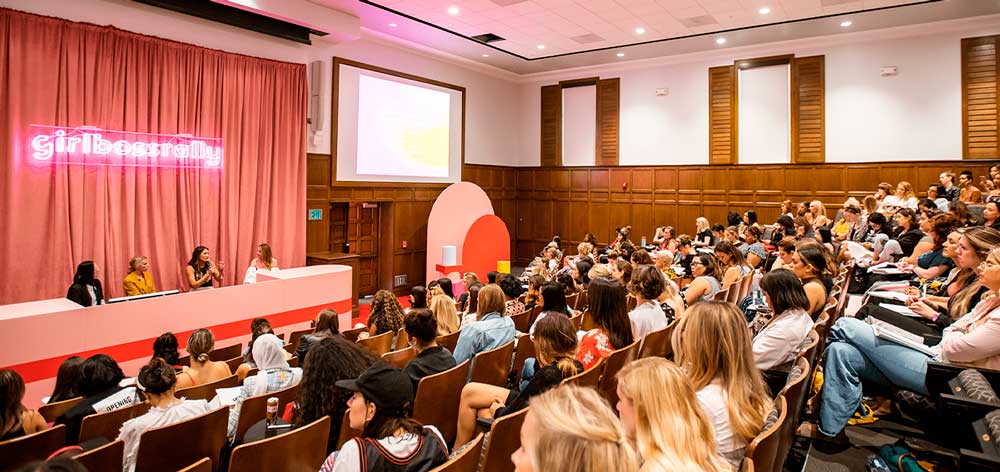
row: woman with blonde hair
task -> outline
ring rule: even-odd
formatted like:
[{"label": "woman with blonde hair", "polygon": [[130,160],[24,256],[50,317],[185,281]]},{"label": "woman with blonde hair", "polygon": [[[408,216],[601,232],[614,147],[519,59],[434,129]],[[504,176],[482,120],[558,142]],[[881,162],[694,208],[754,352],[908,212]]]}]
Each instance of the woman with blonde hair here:
[{"label": "woman with blonde hair", "polygon": [[718,454],[712,425],[697,401],[693,386],[680,367],[662,358],[644,358],[628,364],[617,374],[619,402],[617,406],[626,434],[635,446],[642,458],[642,471],[694,470],[708,472],[727,472],[732,469]]},{"label": "woman with blonde hair", "polygon": [[154,293],[157,291],[154,282],[150,269],[150,265],[149,258],[145,256],[135,256],[129,262],[129,272],[125,277],[123,281],[123,290],[126,296],[131,296]]},{"label": "woman with blonde hair", "polygon": [[437,322],[437,332],[439,336],[447,335],[459,330],[460,322],[455,304],[450,297],[442,294],[432,298],[430,305],[430,310],[432,311]]},{"label": "woman with blonde hair", "polygon": [[269,271],[278,270],[278,260],[273,257],[271,247],[266,243],[261,243],[257,249],[255,258],[250,263],[245,273],[243,283],[255,283],[258,271],[263,270]]},{"label": "woman with blonde hair", "polygon": [[809,213],[806,215],[813,227],[826,226],[831,223],[830,219],[827,217],[825,207],[821,201],[817,200],[813,200],[809,205]]},{"label": "woman with blonde hair", "polygon": [[512,454],[511,459],[517,472],[557,472],[602,471],[634,472],[639,470],[639,457],[627,439],[621,423],[603,398],[593,389],[564,385],[537,396],[533,398],[521,429],[521,447]]},{"label": "woman with blonde hair", "polygon": [[190,357],[190,365],[183,367],[183,371],[176,376],[176,388],[181,389],[213,382],[230,376],[232,373],[226,362],[210,360],[209,353],[213,350],[215,341],[213,333],[207,329],[202,328],[195,331],[188,338],[186,349]]},{"label": "woman with blonde hair", "polygon": [[698,217],[696,220],[696,235],[692,243],[693,247],[706,247],[714,245],[714,236],[711,230],[709,222],[706,217]]},{"label": "woman with blonde hair", "polygon": [[472,359],[477,353],[497,348],[514,339],[516,332],[513,321],[508,317],[504,315],[505,307],[505,297],[501,288],[496,284],[489,284],[478,290],[478,309],[475,320],[461,329],[454,353],[457,364]]},{"label": "woman with blonde hair", "polygon": [[684,369],[694,388],[699,401],[713,427],[719,453],[735,467],[744,457],[746,445],[759,433],[772,406],[770,392],[760,372],[756,367],[745,318],[733,304],[716,301],[706,301],[689,307],[674,333],[672,343],[676,363]]}]

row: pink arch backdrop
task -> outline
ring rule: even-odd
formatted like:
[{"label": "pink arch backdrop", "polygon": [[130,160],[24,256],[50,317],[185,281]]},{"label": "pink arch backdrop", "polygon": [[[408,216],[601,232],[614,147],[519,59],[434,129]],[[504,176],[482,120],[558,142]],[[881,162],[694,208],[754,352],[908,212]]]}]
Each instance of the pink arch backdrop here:
[{"label": "pink arch backdrop", "polygon": [[[426,271],[426,280],[430,281],[441,277],[434,265],[442,263],[442,245],[456,245],[457,261],[461,265],[465,257],[464,251],[467,235],[475,222],[485,215],[494,215],[492,204],[484,191],[478,186],[469,182],[459,182],[449,186],[440,194],[432,207],[428,220]],[[509,258],[509,234],[507,248]],[[481,278],[485,278],[485,274],[478,274]]]}]

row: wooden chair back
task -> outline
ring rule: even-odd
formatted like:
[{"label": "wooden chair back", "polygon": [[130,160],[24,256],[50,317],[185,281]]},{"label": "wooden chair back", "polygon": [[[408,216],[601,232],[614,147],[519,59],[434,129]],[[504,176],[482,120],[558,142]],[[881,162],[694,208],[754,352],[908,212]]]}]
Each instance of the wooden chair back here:
[{"label": "wooden chair back", "polygon": [[394,332],[390,331],[375,336],[362,339],[357,341],[358,344],[367,349],[374,355],[378,357],[388,352],[392,349]]},{"label": "wooden chair back", "polygon": [[717,301],[721,301],[725,302],[728,301],[729,293],[729,288],[728,288],[721,290],[715,294],[714,293],[713,300]]},{"label": "wooden chair back", "polygon": [[816,366],[818,347],[820,340],[819,334],[815,330],[811,330],[808,334],[808,342],[799,353],[799,357],[805,358],[811,366]]},{"label": "wooden chair back", "polygon": [[728,295],[727,293],[726,301],[733,304],[738,305],[739,301],[739,293],[741,289],[742,285],[742,279],[738,279],[731,283],[727,289]]},{"label": "wooden chair back", "polygon": [[90,471],[114,471],[120,469],[123,463],[124,449],[124,443],[120,440],[116,440],[101,446],[82,453],[74,457],[75,460],[83,465]]},{"label": "wooden chair back", "polygon": [[292,368],[299,367],[299,359],[297,356],[293,356],[288,359],[289,368],[290,367]]},{"label": "wooden chair back", "polygon": [[240,384],[236,374],[234,374],[219,380],[201,385],[178,390],[174,393],[177,398],[186,398],[190,400],[195,400],[199,399],[210,400],[215,397],[217,388],[229,388],[238,386]]},{"label": "wooden chair back", "polygon": [[594,321],[592,313],[589,308],[582,313],[581,330],[584,331],[589,331],[593,329],[597,328],[596,322]]},{"label": "wooden chair back", "polygon": [[625,365],[637,358],[638,354],[640,341],[636,341],[629,345],[611,353],[606,359],[605,369],[600,381],[599,390],[608,401],[610,405],[616,405],[618,400],[617,389],[617,380],[616,375]]},{"label": "wooden chair back", "polygon": [[746,450],[746,457],[753,461],[756,470],[763,472],[780,472],[782,469],[782,463],[778,462],[777,454],[779,447],[780,439],[779,432],[785,425],[788,421],[787,416],[786,399],[780,395],[775,400],[775,407],[778,411],[779,416],[776,422],[770,427],[760,433],[751,441]]},{"label": "wooden chair back", "polygon": [[579,292],[573,294],[566,297],[566,302],[568,307],[575,309],[574,307],[576,306],[579,296]]},{"label": "wooden chair back", "polygon": [[641,341],[638,358],[655,357],[665,358],[672,353],[671,337],[677,322],[676,320],[663,329],[646,334]]},{"label": "wooden chair back", "polygon": [[455,347],[457,346],[457,342],[461,332],[460,330],[451,333],[446,335],[438,336],[437,339],[437,343],[441,346],[446,348],[450,352],[454,353]]},{"label": "wooden chair back", "polygon": [[396,351],[404,349],[407,347],[409,347],[408,336],[405,330],[405,327],[398,329],[395,337],[395,341],[391,350]]},{"label": "wooden chair back", "polygon": [[362,431],[351,428],[349,416],[349,410],[345,412],[341,421],[341,426],[339,431],[339,435],[336,447],[339,451],[343,444],[352,439],[361,436]]},{"label": "wooden chair back", "polygon": [[576,312],[570,319],[573,324],[574,328],[578,331],[583,329],[584,312]]},{"label": "wooden chair back", "polygon": [[363,331],[367,331],[367,327],[362,327],[346,330],[341,333],[344,338],[352,342],[357,341],[359,334]]},{"label": "wooden chair back", "polygon": [[242,355],[242,343],[238,343],[233,345],[222,348],[213,349],[209,354],[210,361],[225,361]]},{"label": "wooden chair back", "polygon": [[496,419],[492,424],[489,440],[485,447],[482,464],[482,470],[490,472],[514,472],[514,466],[510,458],[514,451],[520,448],[520,430],[529,408],[525,408],[515,413]]},{"label": "wooden chair back", "polygon": [[416,357],[416,351],[411,347],[405,347],[407,348],[386,353],[382,355],[382,359],[392,366],[397,368],[402,369],[412,360]]},{"label": "wooden chair back", "polygon": [[302,330],[292,331],[289,336],[289,340],[288,345],[292,346],[292,353],[297,349],[299,344],[301,340],[305,335],[310,334],[314,332],[314,328],[308,328]]},{"label": "wooden chair back", "polygon": [[179,470],[178,472],[212,472],[214,466],[212,460],[206,457],[184,468]]},{"label": "wooden chair back", "polygon": [[498,386],[505,386],[511,367],[515,346],[514,339],[507,343],[497,348],[490,350],[481,352],[475,355],[472,362],[472,372],[470,381],[483,383]]},{"label": "wooden chair back", "polygon": [[52,423],[57,418],[72,408],[81,401],[83,400],[83,397],[77,397],[64,400],[59,402],[51,403],[41,406],[38,410],[39,414],[44,418],[46,422]]},{"label": "wooden chair back", "polygon": [[512,367],[515,377],[515,386],[520,382],[523,368],[525,361],[529,358],[535,357],[536,353],[534,343],[528,334],[522,334],[517,337],[517,344]]},{"label": "wooden chair back", "polygon": [[589,306],[589,297],[588,290],[582,290],[578,295],[577,300],[575,305],[571,307],[575,310],[583,310]]},{"label": "wooden chair back", "polygon": [[630,294],[626,296],[626,305],[627,311],[631,311],[632,310],[637,306],[637,298]]},{"label": "wooden chair back", "polygon": [[418,385],[413,406],[413,418],[423,424],[436,426],[441,433],[446,443],[452,443],[455,438],[461,392],[466,382],[470,367],[470,361],[465,361],[449,370],[422,378]]},{"label": "wooden chair back", "polygon": [[231,359],[226,360],[225,362],[229,368],[231,373],[236,373],[236,372],[240,365],[244,363],[244,360],[242,356],[238,356]]},{"label": "wooden chair back", "polygon": [[229,408],[221,408],[177,423],[148,430],[143,433],[137,450],[135,470],[146,472],[172,472],[187,466],[206,457],[218,464],[219,454],[227,439],[227,432],[229,413]]},{"label": "wooden chair back", "polygon": [[530,322],[531,310],[525,310],[521,312],[510,316],[510,318],[514,323],[515,329],[519,332],[523,333],[527,333],[531,325]]},{"label": "wooden chair back", "polygon": [[0,456],[2,460],[4,470],[15,470],[24,465],[34,461],[46,459],[50,454],[65,445],[67,431],[65,425],[58,425],[40,432],[0,442]]},{"label": "wooden chair back", "polygon": [[315,471],[320,469],[326,457],[327,442],[330,430],[330,416],[325,416],[309,424],[280,435],[235,447],[230,458],[228,470],[232,472],[257,470],[272,471]]},{"label": "wooden chair back", "polygon": [[598,388],[600,384],[600,380],[605,368],[605,359],[599,359],[598,362],[593,365],[588,369],[576,375],[564,379],[560,384],[569,384],[583,387]]},{"label": "wooden chair back", "polygon": [[542,311],[542,305],[535,305],[531,310],[531,314],[529,324],[529,326],[533,325],[535,321]]},{"label": "wooden chair back", "polygon": [[740,289],[737,304],[741,301],[748,296],[752,288],[752,284],[755,271],[752,271],[745,276],[744,276],[740,283]]},{"label": "wooden chair back", "polygon": [[742,464],[741,471],[742,472],[754,472],[755,469],[753,460],[748,458],[745,458]]},{"label": "wooden chair back", "polygon": [[811,372],[810,365],[804,357],[798,357],[795,364],[800,373],[797,377],[790,379],[782,389],[780,395],[786,399],[787,419],[785,426],[780,431],[780,444],[776,456],[776,462],[779,468],[784,462],[795,440],[795,432],[801,412],[804,408],[808,397],[809,389],[809,380]]},{"label": "wooden chair back", "polygon": [[287,403],[295,401],[298,389],[298,384],[284,389],[246,398],[241,405],[235,433],[235,438],[241,440],[246,432],[252,425],[265,418],[266,414],[266,403],[268,398],[276,396],[279,400],[279,412],[283,411]]},{"label": "wooden chair back", "polygon": [[444,464],[431,470],[431,472],[477,472],[478,464],[482,451],[482,445],[484,438],[484,434],[480,433],[460,452]]},{"label": "wooden chair back", "polygon": [[[142,402],[131,406],[116,410],[89,415],[83,418],[80,429],[79,437],[76,441],[81,443],[96,438],[104,438],[110,440],[117,438],[123,423],[128,420],[145,414],[149,410],[151,405],[147,402]],[[69,441],[73,441],[72,437]]]}]

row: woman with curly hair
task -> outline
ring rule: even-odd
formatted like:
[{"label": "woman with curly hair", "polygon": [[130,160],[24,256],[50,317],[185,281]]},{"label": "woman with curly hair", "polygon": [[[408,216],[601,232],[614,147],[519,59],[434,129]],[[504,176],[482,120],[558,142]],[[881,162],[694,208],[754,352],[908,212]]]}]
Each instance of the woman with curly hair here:
[{"label": "woman with curly hair", "polygon": [[367,322],[367,327],[369,335],[374,336],[387,332],[396,332],[403,327],[404,317],[404,313],[402,308],[397,299],[391,291],[383,289],[378,291],[375,295],[371,307],[370,315]]},{"label": "woman with curly hair", "polygon": [[306,425],[327,415],[331,418],[327,450],[327,455],[336,449],[343,416],[347,408],[347,400],[352,396],[352,392],[336,386],[336,381],[356,378],[375,362],[376,358],[363,348],[338,335],[320,340],[310,348],[306,357],[305,367],[295,403],[296,407],[292,422],[296,428]]}]

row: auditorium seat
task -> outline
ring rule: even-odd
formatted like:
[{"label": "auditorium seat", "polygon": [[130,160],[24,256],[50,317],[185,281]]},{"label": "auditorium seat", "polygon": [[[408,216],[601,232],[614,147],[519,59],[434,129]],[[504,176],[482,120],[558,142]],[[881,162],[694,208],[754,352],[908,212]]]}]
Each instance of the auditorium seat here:
[{"label": "auditorium seat", "polygon": [[588,309],[582,312],[581,326],[581,330],[585,331],[589,331],[596,328],[597,326],[594,321],[590,310]]},{"label": "auditorium seat", "polygon": [[754,463],[753,459],[745,458],[742,465],[741,470],[741,472],[754,472],[755,470]]},{"label": "auditorium seat", "polygon": [[517,338],[517,343],[512,366],[515,381],[514,385],[518,385],[521,379],[523,367],[527,359],[530,358],[535,357],[535,346],[529,335],[525,334],[520,334]]},{"label": "auditorium seat", "polygon": [[676,320],[663,329],[646,334],[641,341],[638,358],[653,357],[665,358],[672,353],[671,337],[677,322]]},{"label": "auditorium seat", "polygon": [[748,296],[752,288],[753,277],[756,272],[752,271],[745,276],[744,276],[740,282],[740,286],[739,295],[737,299],[737,305],[741,301]]},{"label": "auditorium seat", "polygon": [[235,374],[238,368],[244,361],[243,356],[239,356],[225,361],[231,372]]},{"label": "auditorium seat", "polygon": [[636,341],[629,345],[611,353],[605,360],[605,368],[600,381],[599,391],[609,403],[611,405],[616,405],[618,400],[617,389],[617,380],[616,375],[625,365],[637,359],[640,341]]},{"label": "auditorium seat", "polygon": [[392,350],[393,338],[396,332],[391,331],[356,341],[358,344],[367,349],[374,355],[378,357]]},{"label": "auditorium seat", "polygon": [[431,472],[476,472],[479,464],[479,460],[482,452],[482,445],[484,438],[484,434],[480,433],[452,458],[446,463],[431,470]]},{"label": "auditorium seat", "polygon": [[[626,305],[627,311],[632,311],[637,305],[637,298],[634,296],[630,294],[629,293],[626,297]],[[680,288],[684,288],[682,287],[679,285]]]},{"label": "auditorium seat", "polygon": [[178,471],[179,472],[213,472],[213,461],[206,457]]},{"label": "auditorium seat", "polygon": [[287,362],[288,362],[289,367],[296,368],[294,367],[299,367],[299,359],[298,357],[293,355],[293,356],[289,358]]},{"label": "auditorium seat", "polygon": [[516,331],[523,333],[527,333],[530,327],[530,322],[531,310],[527,309],[521,312],[510,316],[509,318],[513,321]]},{"label": "auditorium seat", "polygon": [[579,295],[579,292],[573,294],[566,297],[566,302],[568,307],[575,309]]},{"label": "auditorium seat", "polygon": [[233,472],[256,471],[268,471],[313,472],[319,469],[326,457],[325,453],[330,429],[330,416],[325,416],[309,424],[277,436],[238,446],[233,450],[229,460],[228,471]]},{"label": "auditorium seat", "polygon": [[225,443],[230,409],[223,407],[210,412],[176,423],[145,431],[141,436],[136,456],[136,471],[151,472],[172,472],[191,464],[203,457],[207,457],[217,464],[220,452]]},{"label": "auditorium seat", "polygon": [[576,313],[569,319],[573,324],[574,328],[578,331],[582,330],[583,328],[584,313],[580,312],[581,313]]},{"label": "auditorium seat", "polygon": [[[242,355],[242,343],[237,343],[237,344],[221,348],[213,349],[209,354],[209,359],[212,361],[227,361],[235,357]],[[177,365],[190,366],[190,355],[180,356]]]},{"label": "auditorium seat", "polygon": [[422,378],[418,385],[413,406],[413,418],[423,424],[436,426],[448,444],[452,443],[455,439],[459,406],[462,391],[469,373],[470,362],[467,360],[449,370]]},{"label": "auditorium seat", "polygon": [[346,339],[353,342],[357,341],[359,334],[363,331],[367,331],[367,327],[361,327],[359,328],[350,329],[342,332],[342,336]]},{"label": "auditorium seat", "polygon": [[0,456],[2,460],[4,469],[14,470],[23,465],[38,460],[44,460],[50,454],[65,445],[67,432],[65,425],[58,425],[52,428],[33,434],[0,442]]},{"label": "auditorium seat", "polygon": [[124,442],[120,440],[116,440],[101,446],[84,452],[74,457],[74,459],[82,464],[90,471],[112,471],[121,468],[123,463],[124,449]]},{"label": "auditorium seat", "polygon": [[396,351],[401,350],[409,346],[408,336],[405,330],[405,327],[398,329],[395,338],[395,342],[391,350]]},{"label": "auditorium seat", "polygon": [[38,413],[44,418],[46,422],[51,423],[57,418],[69,410],[78,403],[83,400],[83,397],[77,397],[58,402],[46,404],[42,406],[38,409]]},{"label": "auditorium seat", "polygon": [[713,296],[713,300],[725,302],[728,301],[729,293],[729,288],[724,289],[718,292]]},{"label": "auditorium seat", "polygon": [[780,465],[784,463],[795,440],[795,431],[798,426],[800,415],[805,406],[810,388],[809,381],[811,370],[810,364],[802,357],[798,357],[788,377],[788,381],[779,395],[786,400],[786,420],[779,433],[779,447],[776,454],[776,463]]},{"label": "auditorium seat", "polygon": [[494,349],[477,353],[472,360],[472,373],[470,378],[470,382],[476,382],[499,386],[505,386],[511,367],[512,360],[515,348],[514,339],[507,343]]},{"label": "auditorium seat", "polygon": [[778,432],[787,420],[787,411],[785,398],[779,395],[776,399],[774,405],[774,410],[769,414],[762,431],[751,441],[746,450],[746,457],[752,460],[756,471],[761,472],[781,472],[783,464],[777,461],[776,457],[781,439]]},{"label": "auditorium seat", "polygon": [[531,314],[529,324],[529,326],[533,325],[542,311],[542,305],[540,305],[536,304],[531,310]]},{"label": "auditorium seat", "polygon": [[246,398],[242,403],[234,437],[241,440],[246,432],[252,425],[265,418],[266,414],[266,403],[268,398],[276,396],[279,400],[279,412],[283,411],[286,404],[295,400],[298,390],[298,385],[280,390]]},{"label": "auditorium seat", "polygon": [[341,448],[343,444],[353,438],[361,436],[362,431],[353,429],[350,427],[349,410],[346,410],[341,420],[341,426],[339,431],[339,435],[336,447],[337,451]]},{"label": "auditorium seat", "polygon": [[461,331],[459,330],[452,333],[446,335],[442,335],[437,337],[437,343],[441,346],[449,350],[449,352],[455,353],[454,352]]},{"label": "auditorium seat", "polygon": [[[77,442],[81,443],[96,438],[104,438],[110,440],[117,438],[123,423],[128,420],[145,414],[150,409],[151,405],[147,402],[141,402],[141,403],[117,410],[89,415],[83,418]],[[74,438],[69,438],[71,442]]]},{"label": "auditorium seat", "polygon": [[311,328],[290,332],[288,345],[292,347],[290,352],[295,352],[303,336],[307,334],[311,334],[315,331]]},{"label": "auditorium seat", "polygon": [[220,388],[229,388],[238,386],[240,383],[236,374],[234,374],[225,378],[205,384],[178,390],[176,391],[175,396],[178,398],[186,398],[190,400],[195,400],[199,399],[210,400],[216,396],[216,390]]},{"label": "auditorium seat", "polygon": [[511,460],[511,456],[520,446],[520,432],[524,419],[530,407],[494,420],[492,425],[483,456],[482,471],[487,472],[514,472],[514,466]]},{"label": "auditorium seat", "polygon": [[735,305],[738,305],[740,300],[739,297],[739,292],[741,289],[742,283],[742,279],[738,279],[730,284],[727,288],[728,295],[727,293],[726,301]]},{"label": "auditorium seat", "polygon": [[588,369],[576,375],[564,379],[560,384],[569,384],[581,387],[587,387],[597,389],[600,384],[600,380],[606,364],[605,359],[599,359],[598,362],[593,365]]},{"label": "auditorium seat", "polygon": [[407,348],[386,353],[381,356],[383,360],[392,366],[400,369],[404,368],[410,361],[416,357],[416,350],[412,347],[405,347]]}]

